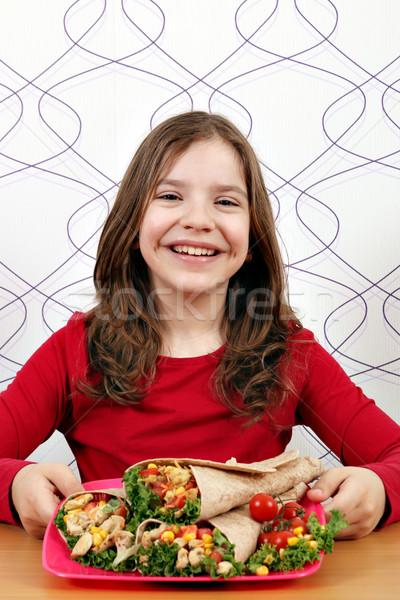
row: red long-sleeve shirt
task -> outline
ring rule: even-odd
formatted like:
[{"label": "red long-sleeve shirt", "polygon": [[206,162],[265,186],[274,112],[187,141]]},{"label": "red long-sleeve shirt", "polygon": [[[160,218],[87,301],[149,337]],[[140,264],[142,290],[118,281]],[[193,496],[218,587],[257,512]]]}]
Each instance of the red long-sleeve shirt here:
[{"label": "red long-sleeve shirt", "polygon": [[[88,364],[86,330],[82,314],[76,313],[66,326],[51,336],[27,362],[7,389],[0,396],[0,520],[13,523],[14,519],[9,504],[9,489],[16,472],[26,464],[24,460],[57,429],[63,433],[76,458],[82,481],[121,477],[126,468],[138,461],[162,456],[207,458],[223,462],[234,456],[240,462],[259,461],[283,452],[291,437],[291,429],[273,430],[266,419],[248,428],[210,393],[209,383],[223,348],[212,355],[189,358],[159,358],[157,376],[148,395],[139,405],[122,406],[109,399],[94,401],[77,392],[73,383],[83,378]],[[315,341],[311,332],[304,330],[295,338],[302,343],[291,343],[291,377],[295,389],[280,411],[279,422],[284,425],[307,424],[345,465],[366,465],[378,474],[384,482],[390,506],[386,524],[400,519],[400,427],[358,389],[334,359]]]}]

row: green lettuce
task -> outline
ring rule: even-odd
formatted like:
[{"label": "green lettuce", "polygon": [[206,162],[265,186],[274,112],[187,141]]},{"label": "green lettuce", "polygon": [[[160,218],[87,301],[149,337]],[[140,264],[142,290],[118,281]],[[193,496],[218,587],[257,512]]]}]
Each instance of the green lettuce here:
[{"label": "green lettuce", "polygon": [[[126,528],[131,531],[135,531],[139,524],[144,520],[151,518],[159,519],[169,524],[193,524],[199,519],[200,513],[200,498],[197,498],[193,501],[186,500],[185,505],[180,509],[176,508],[172,509],[164,510],[161,498],[139,480],[141,468],[136,467],[125,472],[122,480],[125,484],[127,499],[130,506],[130,510],[134,513],[134,517],[127,523]],[[179,516],[175,515],[179,512]]]}]

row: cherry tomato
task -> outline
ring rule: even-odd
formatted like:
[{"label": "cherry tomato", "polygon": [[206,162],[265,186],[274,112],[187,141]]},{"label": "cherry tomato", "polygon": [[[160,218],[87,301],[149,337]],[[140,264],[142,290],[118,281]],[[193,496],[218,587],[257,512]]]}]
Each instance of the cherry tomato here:
[{"label": "cherry tomato", "polygon": [[97,503],[101,501],[108,502],[112,496],[110,494],[102,492],[88,492],[93,494],[93,498],[92,502],[96,502]]},{"label": "cherry tomato", "polygon": [[145,478],[149,476],[150,475],[158,475],[159,473],[158,468],[151,468],[149,469],[141,470],[139,474],[141,478]]},{"label": "cherry tomato", "polygon": [[266,521],[273,519],[277,516],[278,512],[278,505],[275,499],[271,496],[267,494],[263,493],[257,493],[250,501],[249,506],[252,517],[259,522]]},{"label": "cherry tomato", "polygon": [[115,508],[111,514],[114,515],[123,517],[125,519],[127,515],[127,511],[125,506],[124,505],[122,501],[121,504],[116,508]]},{"label": "cherry tomato", "polygon": [[178,494],[169,502],[165,506],[165,508],[182,508],[185,504],[186,499],[186,495],[184,494]]},{"label": "cherry tomato", "polygon": [[215,559],[218,565],[222,560],[223,558],[222,553],[217,550],[215,550],[210,554],[210,558]]},{"label": "cherry tomato", "polygon": [[277,532],[273,531],[269,531],[271,532],[264,532],[259,535],[257,541],[257,546],[258,548],[262,546],[263,544],[267,543],[271,543],[271,542],[273,535]]},{"label": "cherry tomato", "polygon": [[196,488],[197,486],[197,484],[195,480],[191,478],[185,486],[185,490],[190,490],[188,489]]},{"label": "cherry tomato", "polygon": [[305,534],[309,532],[308,531],[307,525],[305,521],[299,517],[295,517],[290,523],[288,527],[288,531],[292,531],[298,527],[302,527],[303,528],[303,532],[301,533]]},{"label": "cherry tomato", "polygon": [[269,543],[273,546],[275,545],[278,551],[281,549],[285,548],[287,545],[289,537],[293,537],[293,533],[289,531],[278,531],[273,534],[271,541]]},{"label": "cherry tomato", "polygon": [[190,534],[194,533],[196,537],[198,529],[196,525],[189,525],[187,526],[183,526],[179,529],[181,530],[176,534],[176,537],[182,537],[186,534]]},{"label": "cherry tomato", "polygon": [[211,535],[212,537],[212,529],[208,527],[199,527],[197,533],[197,539],[202,539],[202,536],[205,535]]},{"label": "cherry tomato", "polygon": [[161,497],[163,500],[168,490],[168,488],[161,481],[157,480],[152,484],[151,488],[153,492],[154,493]]},{"label": "cherry tomato", "polygon": [[285,508],[283,513],[282,518],[286,520],[290,520],[298,516],[302,516],[304,514],[304,510],[303,508],[299,503],[295,502],[287,502],[289,503],[285,504]]}]

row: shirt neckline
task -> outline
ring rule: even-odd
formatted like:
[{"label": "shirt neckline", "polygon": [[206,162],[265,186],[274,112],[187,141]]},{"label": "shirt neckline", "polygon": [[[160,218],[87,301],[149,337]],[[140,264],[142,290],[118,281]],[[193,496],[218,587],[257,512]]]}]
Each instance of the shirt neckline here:
[{"label": "shirt neckline", "polygon": [[182,365],[199,364],[217,361],[222,357],[225,348],[225,344],[214,351],[206,354],[197,356],[189,357],[178,357],[159,355],[157,360],[160,364],[165,365]]}]

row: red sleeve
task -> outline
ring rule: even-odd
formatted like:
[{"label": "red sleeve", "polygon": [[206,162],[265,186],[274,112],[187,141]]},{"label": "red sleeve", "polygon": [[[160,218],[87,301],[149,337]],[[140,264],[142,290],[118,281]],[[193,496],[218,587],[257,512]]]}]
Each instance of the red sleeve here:
[{"label": "red sleeve", "polygon": [[400,519],[400,427],[355,385],[338,363],[324,348],[315,342],[307,343],[308,367],[309,375],[302,390],[297,413],[301,422],[310,427],[320,438],[338,457],[344,465],[368,467],[380,476],[385,486],[390,508],[382,525],[386,525]]},{"label": "red sleeve", "polygon": [[65,328],[50,337],[33,355],[21,369],[14,380],[0,396],[0,418],[2,433],[0,441],[0,521],[16,523],[9,502],[9,490],[16,473],[27,464],[25,459],[54,432],[64,417],[68,407],[67,400],[69,392],[65,352]]}]

